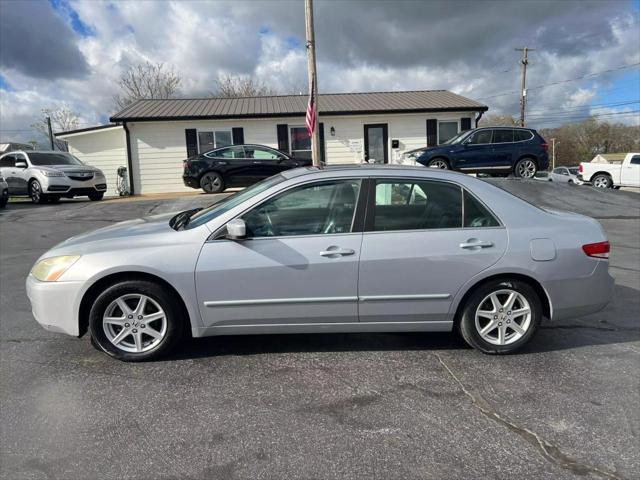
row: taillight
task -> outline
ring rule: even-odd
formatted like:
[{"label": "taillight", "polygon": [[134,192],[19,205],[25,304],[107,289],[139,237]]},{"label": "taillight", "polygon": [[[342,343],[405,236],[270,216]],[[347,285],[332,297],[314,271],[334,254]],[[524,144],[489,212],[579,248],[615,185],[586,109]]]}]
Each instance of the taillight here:
[{"label": "taillight", "polygon": [[541,144],[541,145],[545,152],[549,151],[548,150],[548,144],[546,143],[545,143]]},{"label": "taillight", "polygon": [[188,160],[183,160],[183,167],[188,170],[191,166],[191,161],[187,159]]},{"label": "taillight", "polygon": [[581,163],[578,168],[578,172],[581,173],[583,173],[583,166]]},{"label": "taillight", "polygon": [[610,244],[607,240],[603,242],[601,242],[583,245],[582,248],[585,254],[588,256],[596,258],[609,258],[610,248]]}]

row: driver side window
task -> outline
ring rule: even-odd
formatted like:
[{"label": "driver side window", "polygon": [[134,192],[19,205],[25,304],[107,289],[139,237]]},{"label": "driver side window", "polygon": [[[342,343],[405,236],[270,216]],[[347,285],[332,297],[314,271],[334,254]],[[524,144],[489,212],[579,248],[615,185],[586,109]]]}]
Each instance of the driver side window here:
[{"label": "driver side window", "polygon": [[492,139],[492,130],[480,130],[471,135],[470,139],[465,143],[474,145],[477,144],[490,144]]},{"label": "driver side window", "polygon": [[295,188],[267,201],[256,207],[242,217],[246,224],[248,238],[264,237],[306,235],[347,233],[351,231],[360,189],[360,180],[342,180],[310,184]]}]

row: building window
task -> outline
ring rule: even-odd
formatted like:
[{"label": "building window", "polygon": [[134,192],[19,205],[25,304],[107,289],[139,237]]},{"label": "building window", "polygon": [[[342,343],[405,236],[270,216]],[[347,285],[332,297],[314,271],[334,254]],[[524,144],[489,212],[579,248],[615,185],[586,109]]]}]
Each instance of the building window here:
[{"label": "building window", "polygon": [[438,125],[438,144],[442,144],[453,137],[458,134],[458,121],[441,121]]},{"label": "building window", "polygon": [[305,126],[292,126],[290,129],[290,153],[294,158],[307,159],[311,159],[311,138],[309,135]]},{"label": "building window", "polygon": [[217,131],[198,131],[198,137],[199,153],[203,153],[212,150],[212,149],[232,145],[232,134],[230,130],[221,130]]}]

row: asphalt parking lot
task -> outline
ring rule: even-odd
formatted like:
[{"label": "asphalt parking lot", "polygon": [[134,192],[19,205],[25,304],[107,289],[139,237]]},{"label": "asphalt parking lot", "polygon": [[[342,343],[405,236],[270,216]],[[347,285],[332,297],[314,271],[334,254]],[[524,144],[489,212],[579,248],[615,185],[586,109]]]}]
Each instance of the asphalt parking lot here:
[{"label": "asphalt parking lot", "polygon": [[0,215],[0,358],[1,386],[0,474],[3,479],[319,479],[592,478],[627,479],[640,477],[640,194],[542,182],[504,180],[495,182],[540,206],[571,210],[598,218],[612,242],[611,271],[616,280],[615,301],[599,314],[559,323],[547,323],[523,354],[494,358],[470,349],[453,334],[354,334],[220,337],[192,340],[168,360],[141,364],[123,364],[93,350],[87,338],[77,339],[46,332],[32,318],[23,283],[34,261],[48,248],[72,235],[126,219],[207,204],[215,197],[202,195],[160,200],[66,202],[56,205],[11,204]]}]

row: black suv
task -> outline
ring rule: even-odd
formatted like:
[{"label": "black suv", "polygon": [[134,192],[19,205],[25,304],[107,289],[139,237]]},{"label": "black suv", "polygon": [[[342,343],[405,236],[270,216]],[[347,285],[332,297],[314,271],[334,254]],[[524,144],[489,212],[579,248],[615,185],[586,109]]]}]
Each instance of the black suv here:
[{"label": "black suv", "polygon": [[533,129],[506,127],[487,127],[466,131],[461,133],[441,145],[412,151],[404,155],[425,166],[437,168],[458,170],[463,172],[472,173],[507,174],[513,172],[516,176],[524,178],[533,178],[538,170],[545,170],[549,167],[548,146],[544,139]]},{"label": "black suv", "polygon": [[245,144],[222,147],[200,154],[183,161],[183,181],[186,186],[197,189],[201,188],[207,193],[219,193],[228,187],[245,187],[285,170],[302,166],[311,165],[311,160],[293,158],[281,151],[262,145]]}]

